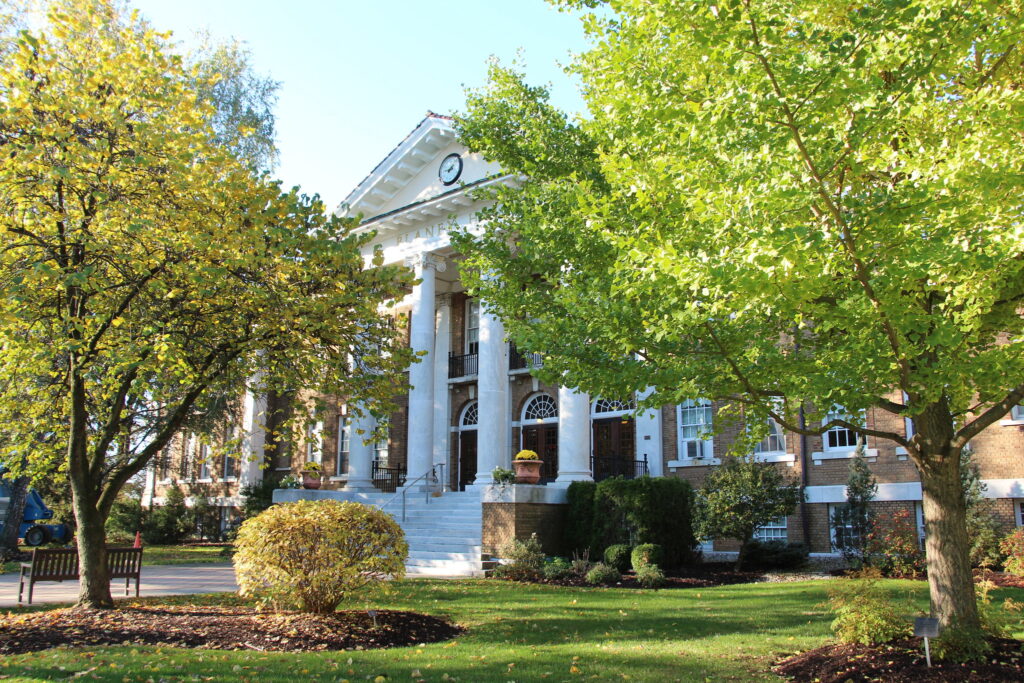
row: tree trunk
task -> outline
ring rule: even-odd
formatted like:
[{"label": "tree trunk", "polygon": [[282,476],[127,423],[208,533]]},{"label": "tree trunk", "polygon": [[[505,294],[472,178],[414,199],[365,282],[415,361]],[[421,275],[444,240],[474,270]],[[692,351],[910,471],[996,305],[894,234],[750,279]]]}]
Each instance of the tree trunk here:
[{"label": "tree trunk", "polygon": [[979,629],[980,625],[969,555],[970,547],[966,525],[966,508],[960,478],[960,456],[951,449],[942,455],[925,455],[920,470],[922,480],[923,506],[926,529],[925,543],[932,616],[938,618],[943,628],[954,626],[958,628]]},{"label": "tree trunk", "polygon": [[0,540],[0,561],[16,555],[18,551],[18,542],[20,527],[23,519],[29,486],[29,476],[20,476],[10,482],[8,507],[6,512],[4,532]]},{"label": "tree trunk", "polygon": [[110,589],[109,567],[107,561],[104,520],[97,508],[82,497],[74,495],[74,510],[78,526],[77,543],[79,558],[80,589],[77,606],[91,608],[112,608],[114,605]]},{"label": "tree trunk", "polygon": [[742,566],[746,556],[749,545],[753,537],[749,537],[741,541],[736,563],[734,567],[734,571],[739,572],[742,570]]}]

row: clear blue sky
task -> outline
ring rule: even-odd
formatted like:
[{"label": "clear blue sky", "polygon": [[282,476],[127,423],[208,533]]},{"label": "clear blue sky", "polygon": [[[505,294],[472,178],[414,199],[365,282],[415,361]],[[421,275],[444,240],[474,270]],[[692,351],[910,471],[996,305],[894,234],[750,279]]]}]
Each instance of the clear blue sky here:
[{"label": "clear blue sky", "polygon": [[287,2],[264,0],[129,0],[160,30],[171,30],[185,48],[194,43],[196,30],[208,30],[215,39],[234,38],[247,42],[256,70],[280,82],[277,122],[280,163],[275,173],[288,186],[300,184],[307,193],[318,192],[331,210],[430,110],[446,113],[464,108],[464,86],[475,87],[484,84],[488,56],[495,55],[508,64],[522,47],[528,78],[533,84],[552,83],[553,102],[573,113],[583,109],[576,86],[558,67],[586,48],[579,19],[556,10],[542,0],[294,0]]}]

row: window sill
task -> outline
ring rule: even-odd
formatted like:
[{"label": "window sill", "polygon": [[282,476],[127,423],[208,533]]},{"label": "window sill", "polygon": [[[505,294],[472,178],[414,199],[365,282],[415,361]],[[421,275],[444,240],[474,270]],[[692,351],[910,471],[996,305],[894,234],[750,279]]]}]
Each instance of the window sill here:
[{"label": "window sill", "polygon": [[226,477],[221,480],[225,483],[237,482],[237,477],[231,476],[233,477]]},{"label": "window sill", "polygon": [[273,471],[282,472],[289,472],[291,471],[291,467],[277,467],[273,469],[275,470]]},{"label": "window sill", "polygon": [[1007,419],[999,422],[999,426],[1024,426],[1024,419]]},{"label": "window sill", "polygon": [[667,462],[666,467],[677,467],[713,466],[721,464],[721,460],[717,458],[684,458],[686,459],[672,460]]},{"label": "window sill", "polygon": [[[813,461],[817,463],[823,460],[840,459],[848,459],[853,458],[856,453],[855,447],[854,449],[817,452],[812,452],[811,456]],[[865,449],[864,454],[866,458],[877,458],[878,454],[878,449]]]},{"label": "window sill", "polygon": [[347,475],[343,475],[345,476],[332,476],[328,478],[328,481],[333,482],[347,482]]},{"label": "window sill", "polygon": [[212,478],[202,478],[195,480],[194,483],[214,483],[214,479]]},{"label": "window sill", "polygon": [[795,462],[796,458],[795,454],[778,452],[771,452],[767,453],[758,453],[754,454],[754,459],[758,462],[764,462],[768,463],[773,462],[783,462],[790,463]]}]

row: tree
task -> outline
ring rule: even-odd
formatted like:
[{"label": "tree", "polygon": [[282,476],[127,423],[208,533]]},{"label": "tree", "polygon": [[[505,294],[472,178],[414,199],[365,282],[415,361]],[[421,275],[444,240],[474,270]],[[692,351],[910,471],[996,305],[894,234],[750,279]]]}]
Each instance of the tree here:
[{"label": "tree", "polygon": [[798,486],[787,481],[773,464],[758,462],[751,458],[731,457],[709,474],[696,499],[701,538],[733,538],[741,543],[735,567],[736,571],[741,570],[749,545],[758,529],[773,521],[791,514],[802,496]]},{"label": "tree", "polygon": [[[594,45],[575,64],[592,117],[573,122],[549,104],[546,89],[527,86],[516,70],[493,65],[488,86],[469,95],[466,114],[456,119],[462,140],[521,181],[493,190],[482,236],[458,239],[472,290],[489,301],[518,346],[546,354],[544,376],[597,394],[622,395],[651,387],[647,406],[703,397],[741,408],[758,425],[771,416],[788,430],[813,436],[837,425],[905,447],[921,474],[932,610],[944,626],[978,627],[959,479],[960,449],[1024,398],[1024,229],[1019,161],[1024,99],[1019,2],[895,2],[880,6],[816,0],[750,0],[717,2],[613,2],[583,19]],[[913,437],[864,422],[867,408],[914,420]],[[578,9],[604,3],[581,0],[561,3]]]},{"label": "tree", "polygon": [[849,465],[849,473],[846,488],[847,503],[834,511],[831,521],[835,536],[835,547],[841,551],[846,559],[859,566],[866,560],[865,546],[873,526],[869,506],[877,493],[877,483],[866,460],[864,443],[862,439],[858,444],[855,454]]},{"label": "tree", "polygon": [[[400,268],[382,267],[379,256],[365,262],[361,250],[370,236],[353,234],[354,222],[327,217],[319,199],[285,192],[221,143],[211,123],[214,111],[195,91],[196,74],[167,52],[164,39],[135,17],[124,17],[106,0],[52,1],[44,30],[21,33],[16,49],[0,66],[0,143],[5,161],[0,170],[0,273],[5,291],[0,310],[0,411],[6,429],[2,458],[18,475],[65,469],[71,484],[81,568],[80,605],[111,607],[103,526],[120,489],[164,448],[175,433],[192,426],[258,374],[263,389],[305,388],[355,399],[367,410],[388,413],[412,355],[379,309],[399,296],[412,278]],[[19,453],[29,453],[25,468],[13,461]]]}]

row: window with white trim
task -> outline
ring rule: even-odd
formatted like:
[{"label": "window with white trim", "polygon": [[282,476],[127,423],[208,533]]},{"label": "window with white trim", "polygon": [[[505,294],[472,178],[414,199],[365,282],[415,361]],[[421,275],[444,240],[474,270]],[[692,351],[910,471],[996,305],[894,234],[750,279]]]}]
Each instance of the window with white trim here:
[{"label": "window with white trim", "polygon": [[343,476],[347,474],[351,439],[351,422],[346,414],[340,414],[338,417],[338,430],[336,460],[335,476]]},{"label": "window with white trim", "polygon": [[380,466],[387,466],[389,459],[389,438],[390,430],[388,429],[383,437],[377,439],[374,443],[374,459]]},{"label": "window with white trim", "polygon": [[233,454],[236,447],[233,442],[237,436],[237,429],[233,424],[227,427],[225,438],[226,436],[225,450],[222,459],[222,466],[223,476],[225,480],[232,480],[237,478],[238,470],[238,458]]},{"label": "window with white trim", "polygon": [[849,518],[842,521],[837,518],[837,514],[850,508],[848,503],[828,504],[831,546],[832,550],[840,551],[846,548],[860,548],[860,532]]},{"label": "window with white trim", "polygon": [[1024,526],[1024,500],[1014,500],[1015,510],[1015,521],[1017,526]]},{"label": "window with white trim", "polygon": [[528,401],[523,410],[523,414],[522,418],[524,422],[541,422],[558,419],[558,407],[555,399],[546,394],[538,394]]},{"label": "window with white trim", "polygon": [[209,444],[200,444],[198,451],[199,469],[199,480],[207,480],[211,478],[209,464]]},{"label": "window with white trim", "polygon": [[[856,448],[858,435],[854,430],[841,426],[834,426],[823,434],[824,451],[848,451]],[[840,406],[834,406],[832,410],[826,415],[822,423],[824,425],[835,419],[853,422],[853,415]]]},{"label": "window with white trim", "polygon": [[925,544],[926,529],[922,503],[918,501],[914,503],[915,507],[915,518],[918,535],[919,547],[924,548]]},{"label": "window with white trim", "polygon": [[464,429],[470,428],[474,428],[478,425],[479,413],[479,406],[477,401],[473,401],[464,408],[460,422],[460,427]]},{"label": "window with white trim", "polygon": [[465,325],[466,329],[465,340],[466,338],[466,354],[475,354],[479,352],[480,305],[479,299],[467,299],[465,307],[466,319]]},{"label": "window with white trim", "polygon": [[788,517],[785,516],[769,522],[756,530],[754,534],[754,540],[762,542],[777,541],[785,543],[788,539]]},{"label": "window with white trim", "polygon": [[635,411],[636,407],[636,402],[632,400],[630,401],[622,401],[600,398],[593,403],[592,409],[592,413],[596,415],[604,413],[618,413],[622,412]]},{"label": "window with white trim", "polygon": [[754,452],[757,454],[774,454],[786,452],[786,437],[783,429],[774,418],[767,417],[768,431],[768,435],[761,441],[755,445]]},{"label": "window with white trim", "polygon": [[322,463],[323,454],[322,433],[323,423],[318,421],[307,426],[306,440],[307,462],[311,462]]},{"label": "window with white trim", "polygon": [[1024,421],[1024,404],[1018,404],[1011,409],[1010,414],[1010,419],[1017,421]]},{"label": "window with white trim", "polygon": [[713,411],[711,401],[704,399],[688,400],[679,405],[677,409],[680,428],[680,458],[697,459],[714,457],[713,450],[713,438],[709,435],[713,425]]}]

